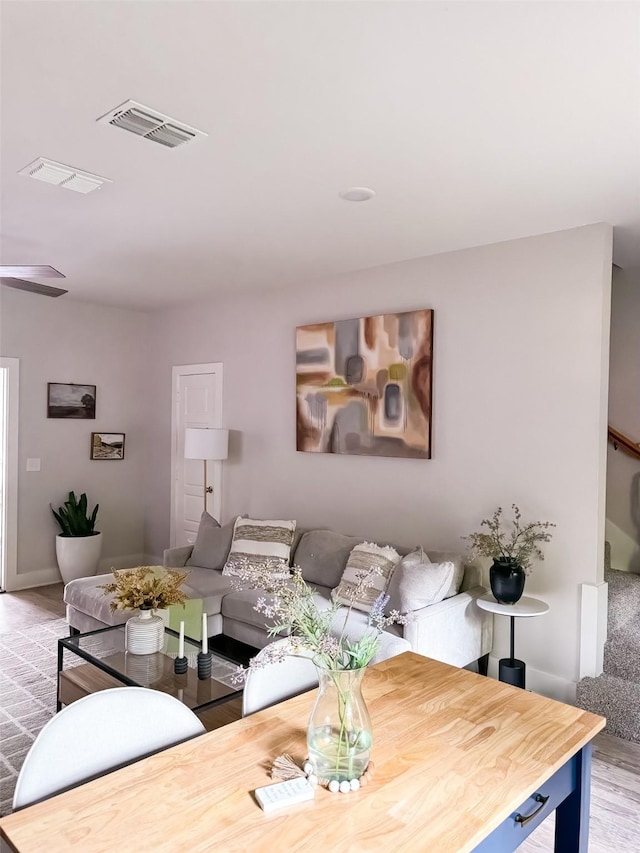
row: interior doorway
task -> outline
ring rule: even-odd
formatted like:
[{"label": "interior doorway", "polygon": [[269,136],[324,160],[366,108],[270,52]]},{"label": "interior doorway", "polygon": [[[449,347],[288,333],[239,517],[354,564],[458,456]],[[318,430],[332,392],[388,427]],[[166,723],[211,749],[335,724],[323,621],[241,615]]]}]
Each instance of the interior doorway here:
[{"label": "interior doorway", "polygon": [[[204,508],[204,461],[184,458],[184,432],[186,428],[220,428],[222,424],[222,364],[217,363],[177,366],[173,368],[172,385],[172,442],[171,547],[194,544],[201,515]],[[207,507],[209,513],[220,521],[222,508],[222,471],[220,462],[208,462],[207,479],[214,491],[208,496]]]},{"label": "interior doorway", "polygon": [[18,471],[18,404],[19,382],[19,362],[17,358],[0,357],[0,592],[15,589],[17,577],[17,493]]}]

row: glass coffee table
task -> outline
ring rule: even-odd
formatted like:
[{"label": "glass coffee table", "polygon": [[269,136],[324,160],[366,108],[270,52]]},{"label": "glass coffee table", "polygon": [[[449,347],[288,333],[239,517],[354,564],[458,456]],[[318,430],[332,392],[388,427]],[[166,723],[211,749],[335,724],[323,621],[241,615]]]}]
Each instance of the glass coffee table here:
[{"label": "glass coffee table", "polygon": [[174,660],[177,655],[178,634],[165,626],[164,648],[155,654],[135,655],[125,651],[125,625],[119,625],[58,639],[57,691],[57,709],[83,696],[100,690],[124,685],[146,687],[173,695],[196,713],[224,703],[242,694],[243,685],[232,683],[239,664],[217,651],[212,652],[212,677],[203,681],[197,677],[197,656],[201,645],[184,637],[185,656],[188,660],[188,671],[183,675],[174,674]]}]

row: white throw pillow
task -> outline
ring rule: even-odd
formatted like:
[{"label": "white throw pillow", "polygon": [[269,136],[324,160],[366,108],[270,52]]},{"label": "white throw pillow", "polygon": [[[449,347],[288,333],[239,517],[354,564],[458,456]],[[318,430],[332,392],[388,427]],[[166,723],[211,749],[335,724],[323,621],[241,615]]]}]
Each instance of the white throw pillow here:
[{"label": "white throw pillow", "polygon": [[[354,547],[350,554],[339,585],[331,591],[333,600],[348,605],[352,604],[354,609],[362,610],[368,612],[380,593],[385,591],[394,570],[400,559],[398,552],[391,546],[380,546],[374,543],[365,542]],[[368,572],[374,567],[379,569],[380,574],[372,574],[365,589],[357,590],[362,574]]]},{"label": "white throw pillow", "polygon": [[272,578],[289,577],[289,562],[296,524],[296,520],[259,520],[240,517],[236,519],[230,551],[222,573],[226,575],[237,576],[246,567],[258,571],[268,570]]},{"label": "white throw pillow", "polygon": [[386,608],[388,614],[394,609],[403,615],[441,601],[447,596],[456,574],[456,566],[452,560],[439,563],[431,563],[426,553],[421,548],[403,557],[395,569],[387,589],[390,598]]}]

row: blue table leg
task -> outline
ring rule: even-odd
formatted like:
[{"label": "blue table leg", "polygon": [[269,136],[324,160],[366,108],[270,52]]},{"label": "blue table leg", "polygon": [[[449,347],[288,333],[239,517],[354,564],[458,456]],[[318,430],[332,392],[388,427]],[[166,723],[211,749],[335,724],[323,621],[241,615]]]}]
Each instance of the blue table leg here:
[{"label": "blue table leg", "polygon": [[572,792],[556,809],[555,848],[556,853],[588,853],[589,817],[589,805],[590,799],[592,747],[589,743],[577,755],[575,788]]}]

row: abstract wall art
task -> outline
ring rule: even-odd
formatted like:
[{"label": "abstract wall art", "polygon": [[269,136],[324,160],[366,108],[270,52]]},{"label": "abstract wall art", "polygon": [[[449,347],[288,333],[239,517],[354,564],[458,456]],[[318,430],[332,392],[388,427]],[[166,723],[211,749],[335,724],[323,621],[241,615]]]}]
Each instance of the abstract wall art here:
[{"label": "abstract wall art", "polygon": [[297,450],[302,451],[373,456],[386,456],[425,459],[431,458],[432,360],[433,352],[433,309],[412,311],[300,326],[296,331]]}]

